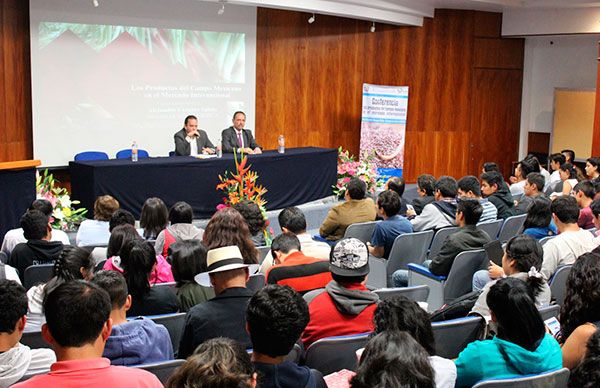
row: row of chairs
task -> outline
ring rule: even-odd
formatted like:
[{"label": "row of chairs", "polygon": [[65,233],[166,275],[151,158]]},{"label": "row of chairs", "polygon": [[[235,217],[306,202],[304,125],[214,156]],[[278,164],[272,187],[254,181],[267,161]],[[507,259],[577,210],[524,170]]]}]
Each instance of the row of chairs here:
[{"label": "row of chairs", "polygon": [[[108,154],[104,152],[100,151],[85,151],[75,155],[74,158],[75,161],[83,161],[104,160],[108,160],[109,158]],[[116,159],[127,159],[131,158],[131,149],[124,149],[116,152]],[[138,149],[138,158],[148,158],[149,154],[146,150]]]}]

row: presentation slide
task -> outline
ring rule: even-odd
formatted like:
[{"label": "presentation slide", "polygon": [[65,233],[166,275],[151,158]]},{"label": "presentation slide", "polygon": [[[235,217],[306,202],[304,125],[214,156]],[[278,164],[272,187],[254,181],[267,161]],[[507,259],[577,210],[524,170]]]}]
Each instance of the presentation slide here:
[{"label": "presentation slide", "polygon": [[31,54],[34,158],[41,160],[44,167],[65,166],[78,153],[84,151],[104,151],[113,159],[117,151],[131,147],[133,141],[153,156],[166,156],[174,149],[173,134],[183,127],[184,118],[188,115],[197,115],[199,127],[204,130],[215,145],[219,139],[221,130],[231,125],[232,114],[239,109],[247,113],[246,128],[253,130],[255,97],[256,8],[227,5],[222,15],[217,14],[222,4],[192,0],[161,1],[157,0],[99,0],[99,7],[94,7],[92,1],[74,0],[31,0]]}]

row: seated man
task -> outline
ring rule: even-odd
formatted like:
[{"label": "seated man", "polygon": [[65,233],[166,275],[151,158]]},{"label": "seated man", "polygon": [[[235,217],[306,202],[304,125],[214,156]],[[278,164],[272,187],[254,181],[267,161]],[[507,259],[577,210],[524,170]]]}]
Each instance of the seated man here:
[{"label": "seated man", "polygon": [[426,205],[421,214],[410,220],[413,227],[414,231],[421,231],[433,229],[440,229],[446,227],[455,225],[457,185],[455,179],[449,176],[443,176],[435,183],[435,194],[434,192],[435,201]]},{"label": "seated man", "polygon": [[511,177],[512,183],[509,188],[511,195],[515,196],[524,195],[524,186],[526,182],[526,178],[530,173],[535,172],[540,173],[539,164],[536,159],[529,158],[525,158],[517,164],[517,166],[515,169],[515,177],[514,182]]},{"label": "seated man", "polygon": [[103,356],[111,360],[111,365],[135,365],[165,361],[173,359],[173,350],[169,333],[163,325],[158,325],[151,320],[143,317],[139,317],[128,321],[126,315],[132,303],[132,297],[128,293],[127,284],[122,274],[116,271],[101,271],[94,275],[92,281],[106,291],[110,296],[112,307],[110,315],[113,325],[112,330],[104,348]]},{"label": "seated man", "polygon": [[250,130],[244,128],[246,117],[245,113],[240,111],[236,111],[233,116],[232,123],[233,125],[223,130],[221,135],[222,143],[222,151],[225,153],[233,153],[235,150],[237,153],[256,154],[262,154],[262,149],[256,142]]},{"label": "seated man", "polygon": [[[117,226],[124,225],[130,225],[135,227],[135,219],[132,213],[126,210],[122,209],[117,209],[112,215],[109,221],[109,232],[113,233],[112,232]],[[139,234],[139,229],[138,232]],[[143,234],[143,230],[142,231]]]},{"label": "seated man", "polygon": [[549,155],[549,165],[552,172],[549,179],[544,188],[544,194],[548,195],[555,191],[562,192],[562,182],[559,171],[560,171],[560,166],[566,163],[566,157],[561,153],[557,153]]},{"label": "seated man", "polygon": [[233,339],[239,342],[247,348],[251,347],[250,339],[245,328],[246,322],[244,313],[248,301],[254,293],[245,287],[249,276],[249,269],[254,273],[257,266],[244,264],[242,254],[237,246],[228,246],[209,250],[207,256],[207,265],[208,271],[196,275],[195,280],[201,285],[209,288],[212,284],[216,296],[212,299],[192,307],[188,312],[177,358],[186,358],[192,354],[197,346],[209,339],[219,337],[225,337]]},{"label": "seated man", "polygon": [[514,209],[514,214],[525,214],[533,201],[533,198],[543,194],[543,189],[545,185],[545,178],[539,173],[533,172],[528,174],[525,182],[524,189],[524,194],[517,202]]},{"label": "seated man", "polygon": [[380,194],[377,200],[378,214],[384,219],[376,225],[371,238],[371,242],[367,244],[369,249],[369,253],[374,256],[388,258],[395,240],[397,236],[406,233],[412,233],[413,229],[411,223],[404,217],[398,214],[400,207],[401,200],[397,193],[391,190],[386,190]]},{"label": "seated man", "polygon": [[[296,207],[288,207],[280,212],[278,216],[279,225],[283,233],[294,233],[300,242],[303,253],[307,256],[327,260],[328,262],[331,249],[330,245],[324,242],[314,240],[310,234],[306,232],[307,224],[303,211]],[[269,251],[261,264],[261,273],[266,274],[268,270],[273,264],[273,257]]]},{"label": "seated man", "polygon": [[[27,242],[22,228],[18,228],[10,230],[5,234],[1,249],[0,250],[9,256],[14,248],[17,244]],[[53,210],[51,202],[45,199],[35,199],[27,210],[38,210],[45,214],[47,217],[51,217]],[[65,245],[71,244],[69,238],[65,232],[59,229],[53,229],[51,241],[59,241]]]},{"label": "seated man", "polygon": [[376,216],[376,210],[373,200],[369,198],[365,198],[367,186],[365,182],[357,178],[353,178],[346,184],[345,198],[345,202],[330,209],[319,230],[321,237],[331,241],[336,241],[342,238],[348,226],[355,223],[374,221]]},{"label": "seated man", "polygon": [[110,319],[111,305],[109,295],[97,285],[80,280],[63,283],[47,295],[43,305],[47,323],[42,326],[42,336],[54,349],[58,361],[52,365],[48,374],[36,376],[15,386],[20,388],[57,387],[65,388],[86,387],[140,387],[163,387],[156,376],[144,370],[119,366],[111,366],[109,360],[102,357],[103,350],[112,328],[112,320]]},{"label": "seated man", "polygon": [[63,249],[63,244],[58,241],[51,241],[52,231],[48,218],[45,214],[38,210],[32,210],[25,213],[21,219],[21,225],[27,242],[18,244],[12,252],[8,263],[18,271],[21,282],[23,282],[25,270],[28,266],[53,263],[60,255]]},{"label": "seated man", "polygon": [[498,219],[505,219],[514,215],[514,204],[512,196],[501,174],[496,171],[482,173],[480,177],[481,181],[481,190],[484,198],[486,198],[496,206],[498,215]]},{"label": "seated man", "polygon": [[585,253],[590,252],[597,247],[597,243],[591,233],[579,227],[577,223],[579,216],[579,208],[575,199],[570,196],[562,196],[554,200],[551,205],[552,217],[557,227],[559,234],[545,243],[543,247],[544,254],[541,272],[545,279],[549,280],[559,266],[570,264],[574,263],[579,256]]},{"label": "seated man", "polygon": [[205,131],[198,128],[198,121],[196,117],[191,114],[184,119],[184,127],[174,134],[175,150],[175,155],[180,156],[196,156],[200,154],[215,154],[214,146],[209,139]]},{"label": "seated man", "polygon": [[337,242],[331,253],[330,268],[333,280],[327,285],[325,290],[311,301],[309,305],[310,320],[302,336],[302,340],[306,348],[318,339],[335,336],[365,333],[373,330],[373,314],[379,299],[377,294],[370,292],[364,285],[365,279],[369,272],[368,251],[366,245],[356,238],[347,238]]},{"label": "seated man", "polygon": [[575,185],[573,190],[575,194],[575,198],[580,209],[580,214],[577,222],[580,227],[584,229],[591,229],[595,227],[593,214],[590,207],[594,199],[596,192],[594,185],[589,181],[581,181]]},{"label": "seated man", "polygon": [[402,216],[406,216],[407,210],[407,205],[405,199],[402,197],[405,190],[405,181],[403,177],[393,176],[385,183],[384,190],[389,190],[393,191],[397,193],[401,201],[400,210],[398,214]]},{"label": "seated man", "polygon": [[481,223],[491,221],[495,221],[497,218],[497,209],[488,199],[482,198],[481,191],[481,187],[479,182],[475,176],[470,175],[461,178],[457,183],[458,189],[458,196],[461,198],[469,198],[478,200],[482,206],[483,212],[479,221]]},{"label": "seated man", "polygon": [[287,285],[300,293],[304,293],[316,289],[323,288],[332,280],[328,260],[324,260],[305,256],[301,250],[301,244],[298,238],[293,234],[288,232],[278,236],[272,241],[271,252],[276,264],[268,270],[266,277],[268,284],[272,284]]},{"label": "seated man", "polygon": [[417,181],[417,192],[419,196],[413,200],[412,205],[414,209],[415,214],[420,215],[424,207],[435,200],[434,196],[436,180],[432,175],[428,174],[423,174],[418,176]]},{"label": "seated man", "polygon": [[250,334],[253,349],[252,361],[258,374],[258,387],[303,387],[307,388],[326,387],[321,373],[304,366],[300,366],[293,362],[285,360],[287,355],[293,348],[309,321],[309,313],[307,305],[300,295],[290,288],[285,286],[270,285],[258,291],[251,299],[246,310],[247,328]]},{"label": "seated man", "polygon": [[441,276],[448,276],[454,260],[459,253],[470,250],[482,249],[484,244],[492,240],[485,231],[477,229],[476,226],[483,212],[483,208],[477,200],[471,199],[463,199],[458,204],[456,216],[456,221],[461,230],[448,236],[444,242],[442,247],[438,254],[431,258],[431,263],[429,263],[429,269],[434,275]]},{"label": "seated man", "polygon": [[0,280],[0,387],[7,387],[17,382],[25,374],[50,370],[50,365],[56,361],[56,357],[52,349],[31,349],[27,346],[20,344],[26,322],[26,317],[28,306],[28,300],[25,289],[16,282],[9,280]]}]

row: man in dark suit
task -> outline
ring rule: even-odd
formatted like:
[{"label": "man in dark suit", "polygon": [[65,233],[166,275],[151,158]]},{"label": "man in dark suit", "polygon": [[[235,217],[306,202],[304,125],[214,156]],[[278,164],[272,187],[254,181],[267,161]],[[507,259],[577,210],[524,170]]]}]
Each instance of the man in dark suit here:
[{"label": "man in dark suit", "polygon": [[256,142],[250,130],[244,128],[246,117],[245,112],[238,111],[234,113],[232,121],[233,125],[230,127],[222,131],[222,148],[224,153],[233,153],[235,149],[237,153],[243,152],[247,154],[262,154],[262,149]]},{"label": "man in dark suit", "polygon": [[190,155],[194,156],[200,154],[215,154],[214,146],[208,138],[206,132],[198,128],[198,122],[196,117],[192,115],[185,117],[184,127],[174,135],[175,147],[175,154],[178,156],[186,156]]}]

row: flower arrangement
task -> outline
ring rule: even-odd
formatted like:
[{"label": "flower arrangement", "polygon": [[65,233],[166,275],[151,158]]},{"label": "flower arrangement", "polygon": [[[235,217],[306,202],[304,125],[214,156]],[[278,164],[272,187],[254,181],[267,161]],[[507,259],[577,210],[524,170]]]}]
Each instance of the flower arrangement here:
[{"label": "flower arrangement", "polygon": [[377,188],[382,186],[382,182],[378,180],[378,176],[377,167],[375,163],[375,157],[373,153],[363,153],[357,162],[354,156],[348,153],[350,152],[339,147],[338,152],[337,183],[333,187],[333,193],[340,198],[343,198],[346,190],[345,186],[354,176],[366,182],[368,192],[374,194]]},{"label": "flower arrangement", "polygon": [[36,178],[36,197],[39,199],[46,199],[52,204],[53,208],[52,219],[52,228],[59,229],[66,231],[71,231],[75,230],[77,225],[83,221],[88,210],[84,208],[75,209],[72,205],[77,205],[81,203],[76,200],[71,200],[70,196],[67,189],[57,186],[58,181],[54,179],[53,175],[48,173],[48,170],[44,170],[42,174],[38,174]]},{"label": "flower arrangement", "polygon": [[248,162],[247,156],[242,153],[240,154],[241,160],[238,160],[238,157],[234,150],[235,174],[227,170],[223,176],[219,175],[219,179],[220,183],[216,186],[216,190],[222,190],[226,196],[223,199],[223,203],[217,206],[218,211],[223,208],[232,206],[244,200],[249,200],[257,204],[263,216],[267,223],[267,228],[263,231],[266,245],[270,246],[273,236],[273,230],[269,228],[265,205],[267,203],[263,196],[268,190],[262,186],[257,184],[258,174],[254,171],[250,170],[251,166]]}]

